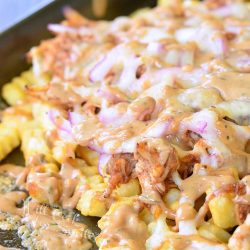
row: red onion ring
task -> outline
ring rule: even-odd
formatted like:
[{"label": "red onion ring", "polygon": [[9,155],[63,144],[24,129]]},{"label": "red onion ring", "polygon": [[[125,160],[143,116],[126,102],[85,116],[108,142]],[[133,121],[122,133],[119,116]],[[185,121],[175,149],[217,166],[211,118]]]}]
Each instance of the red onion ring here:
[{"label": "red onion ring", "polygon": [[101,176],[102,176],[106,175],[105,170],[105,169],[107,165],[107,164],[111,158],[113,156],[111,155],[105,154],[101,154],[99,158],[98,165],[98,171]]}]

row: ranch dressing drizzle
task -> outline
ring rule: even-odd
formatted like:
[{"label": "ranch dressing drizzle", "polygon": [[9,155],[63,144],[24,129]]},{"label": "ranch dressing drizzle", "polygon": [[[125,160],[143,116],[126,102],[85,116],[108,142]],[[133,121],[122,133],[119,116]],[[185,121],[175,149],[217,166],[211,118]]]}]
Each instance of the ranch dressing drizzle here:
[{"label": "ranch dressing drizzle", "polygon": [[87,228],[84,224],[78,223],[69,218],[63,218],[62,214],[57,214],[51,209],[36,202],[30,201],[24,208],[24,214],[22,222],[32,228],[32,230],[37,230],[38,232],[35,236],[32,235],[34,243],[40,242],[44,248],[49,250],[58,249],[80,249],[87,250],[91,248],[92,244],[84,238],[84,233]]},{"label": "ranch dressing drizzle", "polygon": [[[45,249],[51,250],[58,249],[78,249],[87,250],[91,248],[92,244],[84,238],[84,236],[87,226],[81,223],[75,222],[70,218],[64,218],[61,213],[56,213],[56,210],[44,205],[42,205],[35,201],[25,202],[22,208],[17,207],[17,205],[24,201],[27,197],[27,193],[20,191],[13,191],[1,194],[0,195],[0,211],[14,215],[20,216],[22,223],[32,229],[32,231],[37,230],[38,233],[31,236],[34,245],[39,244]],[[64,165],[60,173],[65,184],[63,186],[65,193],[62,197],[62,203],[69,208],[74,208],[80,197],[81,192],[79,191],[72,195],[76,186],[79,182],[73,179],[79,174],[79,170],[75,169],[69,165]],[[27,168],[19,167],[11,164],[7,164],[0,167],[0,173],[5,173],[12,177],[19,178],[24,172],[26,173]],[[45,173],[33,173],[27,177],[38,184],[40,183],[39,187],[46,186],[45,182],[52,181],[56,186],[56,176],[52,179]],[[2,249],[8,249],[3,247]]]},{"label": "ranch dressing drizzle", "polygon": [[123,204],[116,209],[114,213],[105,216],[106,221],[105,226],[99,237],[107,238],[111,242],[115,242],[119,244],[119,246],[125,245],[132,250],[145,250],[145,243],[148,236],[147,228],[144,222],[140,221],[138,217],[138,213],[135,208],[125,204]]},{"label": "ranch dressing drizzle", "polygon": [[245,73],[245,74],[241,73],[241,74],[233,72],[223,72],[210,77],[210,79],[206,81],[203,85],[205,87],[213,87],[217,89],[225,100],[227,101],[231,100],[248,98],[249,100],[250,95],[249,80],[250,74]]}]

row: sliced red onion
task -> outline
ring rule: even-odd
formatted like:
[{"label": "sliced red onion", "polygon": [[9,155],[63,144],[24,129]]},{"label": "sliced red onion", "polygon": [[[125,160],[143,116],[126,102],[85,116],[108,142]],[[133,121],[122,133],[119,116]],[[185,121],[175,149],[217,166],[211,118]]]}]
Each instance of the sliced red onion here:
[{"label": "sliced red onion", "polygon": [[123,114],[118,113],[116,109],[112,107],[110,108],[108,108],[102,109],[98,116],[101,123],[105,124],[103,125],[108,125],[112,123],[116,120],[122,117]]},{"label": "sliced red onion", "polygon": [[[154,74],[154,78],[153,81],[157,84],[162,83],[163,85],[170,86],[174,86],[174,83],[177,82],[184,88],[187,88],[194,87],[200,84],[200,83],[203,78],[205,73],[206,73],[204,69],[197,68],[189,72],[184,71],[179,67],[169,67],[171,68],[166,68],[158,71]],[[155,96],[151,94],[150,96]],[[152,85],[154,88],[153,84]]]},{"label": "sliced red onion", "polygon": [[221,7],[221,6],[216,9],[212,11],[214,15],[215,14],[216,16],[225,17],[231,15],[232,15],[232,13],[231,6],[225,6]]},{"label": "sliced red onion", "polygon": [[105,56],[101,58],[93,67],[90,71],[89,74],[89,79],[91,82],[95,82],[99,80],[105,76],[105,74],[107,71],[101,73],[103,74],[98,75],[98,68],[102,66],[102,65],[105,61],[107,57]]},{"label": "sliced red onion", "polygon": [[53,110],[53,109],[48,111],[48,116],[52,123],[59,129],[67,133],[71,134],[72,130],[72,127],[69,121],[62,117],[62,115],[57,110]]},{"label": "sliced red onion", "polygon": [[48,28],[51,32],[58,33],[74,33],[77,31],[74,28],[67,26],[59,24],[48,24]]},{"label": "sliced red onion", "polygon": [[194,119],[193,123],[188,124],[188,125],[185,129],[185,130],[189,130],[196,133],[200,135],[204,133],[206,128],[208,125],[209,124],[205,121],[200,121],[202,120],[195,121]]},{"label": "sliced red onion", "polygon": [[102,108],[100,113],[99,113],[98,117],[101,123],[102,123],[105,125],[110,125],[108,124],[116,125],[120,125],[125,123],[131,121],[131,117],[126,113],[127,111],[128,103],[124,103],[122,102],[107,108]]},{"label": "sliced red onion", "polygon": [[144,30],[144,36],[139,39],[140,42],[143,43],[147,44],[153,42],[168,38],[171,38],[171,35],[166,32],[164,28],[162,28],[156,27],[158,28],[152,27],[145,27]]},{"label": "sliced red onion", "polygon": [[[227,40],[222,31],[217,29],[214,29],[211,25],[207,24],[203,26],[198,28],[185,28],[177,30],[175,34],[177,41],[181,43],[194,42],[198,45],[200,49],[206,51],[211,52],[217,55],[222,55],[226,53],[228,49],[228,45]],[[208,39],[207,34],[211,34]]]},{"label": "sliced red onion", "polygon": [[242,19],[246,18],[246,20],[249,16],[248,8],[246,8],[245,4],[239,3],[230,3],[232,4],[228,5],[218,8],[211,12],[215,15],[224,18],[228,16],[232,16],[237,18]]},{"label": "sliced red onion", "polygon": [[69,121],[73,127],[73,125],[77,125],[81,123],[85,120],[85,116],[77,113],[75,112],[69,112]]},{"label": "sliced red onion", "polygon": [[109,101],[110,103],[114,104],[125,101],[127,100],[120,95],[110,91],[107,89],[98,89],[97,91],[97,95]]},{"label": "sliced red onion", "polygon": [[110,52],[99,60],[93,67],[90,71],[89,74],[89,78],[91,82],[97,82],[103,80],[103,79],[108,73],[111,68],[116,64],[124,60],[124,58],[123,56],[126,51],[126,47],[125,49],[122,45],[117,45],[119,46],[114,47]]},{"label": "sliced red onion", "polygon": [[168,64],[175,66],[178,66],[179,57],[180,55],[179,56],[179,51],[175,49],[167,51],[166,56],[165,54],[165,59],[164,61]]},{"label": "sliced red onion", "polygon": [[114,65],[115,61],[111,53],[108,55],[106,55],[97,62],[90,71],[89,75],[89,79],[91,82],[95,82],[100,81],[105,77],[112,66]]},{"label": "sliced red onion", "polygon": [[243,51],[235,51],[228,53],[227,58],[226,56],[226,61],[230,66],[234,68],[238,71],[240,72],[249,73],[250,71],[250,53],[247,51],[241,50]]},{"label": "sliced red onion", "polygon": [[228,50],[228,42],[226,38],[223,35],[213,40],[213,42],[211,44],[211,49],[214,54],[219,55],[224,55]]},{"label": "sliced red onion", "polygon": [[148,44],[147,48],[147,52],[152,55],[160,55],[165,52],[164,45],[158,42],[152,42]]},{"label": "sliced red onion", "polygon": [[90,141],[87,146],[90,150],[95,151],[100,154],[104,154],[105,153],[102,147],[98,146],[97,144],[92,141]]},{"label": "sliced red onion", "polygon": [[72,143],[74,142],[74,139],[71,132],[70,133],[63,130],[59,130],[58,133],[59,136],[62,140]]},{"label": "sliced red onion", "polygon": [[243,31],[247,31],[247,33],[250,29],[250,22],[240,22],[230,19],[226,20],[225,21],[225,25],[224,23],[225,31],[227,32],[235,34],[235,35],[241,33]]},{"label": "sliced red onion", "polygon": [[[197,132],[202,134],[202,132],[203,134],[207,126],[208,125],[206,121],[198,121],[197,125],[196,123]],[[195,130],[194,132],[196,132]]]},{"label": "sliced red onion", "polygon": [[123,141],[122,145],[120,147],[116,148],[115,152],[116,154],[119,153],[134,153],[136,149],[137,143],[141,138],[140,136],[136,136],[134,137],[133,137],[127,140]]},{"label": "sliced red onion", "polygon": [[60,126],[60,129],[66,132],[71,134],[72,128],[72,127],[69,121],[64,119],[63,120]]},{"label": "sliced red onion", "polygon": [[204,76],[204,71],[205,70],[197,68],[199,69],[194,69],[194,70],[190,72],[186,72],[181,70],[175,75],[175,78],[182,87],[185,88],[195,87],[195,86],[199,85],[202,80]]},{"label": "sliced red onion", "polygon": [[177,29],[175,33],[175,37],[178,42],[184,44],[191,41],[195,41],[195,36],[197,33],[197,29],[192,27],[187,27],[189,28],[185,28]]},{"label": "sliced red onion", "polygon": [[112,156],[112,155],[105,154],[101,154],[99,158],[98,165],[98,171],[101,176],[105,176],[106,174],[106,169],[107,165],[110,160]]},{"label": "sliced red onion", "polygon": [[52,109],[48,111],[48,116],[50,120],[53,124],[57,126],[56,123],[56,117],[60,116],[59,115],[59,112],[55,110]]},{"label": "sliced red onion", "polygon": [[181,49],[172,49],[168,51],[167,52],[165,58],[166,63],[170,64],[171,65],[181,67],[187,65],[193,65],[194,61],[194,51],[192,50],[187,49],[183,49],[179,48]]},{"label": "sliced red onion", "polygon": [[207,136],[207,132],[210,131],[211,131],[211,123],[212,123],[216,122],[217,116],[214,112],[207,110],[203,110],[193,114],[189,117],[182,120],[180,127],[180,133],[184,133],[188,130],[189,130],[196,133],[200,135],[204,138],[210,140],[209,136],[208,138]]},{"label": "sliced red onion", "polygon": [[166,135],[171,124],[171,121],[166,121],[160,122],[156,121],[153,125],[148,128],[144,135],[145,137],[149,137],[158,138],[162,137]]},{"label": "sliced red onion", "polygon": [[83,36],[85,35],[88,36],[92,36],[94,35],[92,31],[88,28],[84,27],[77,28],[60,24],[50,24],[49,23],[48,28],[51,32],[57,33],[56,34],[60,33],[64,33],[79,34]]},{"label": "sliced red onion", "polygon": [[194,51],[192,50],[184,50],[180,55],[178,65],[182,67],[182,66],[189,65],[193,65],[194,63]]},{"label": "sliced red onion", "polygon": [[[138,68],[141,64],[142,63],[141,58],[136,57],[135,55],[127,56],[126,61],[125,62],[125,58],[123,58],[124,65],[123,70],[118,81],[117,82],[117,86],[122,89],[120,90],[126,91],[133,92],[133,87],[136,87],[137,83],[136,85],[137,78],[136,77],[136,72]],[[131,86],[131,83],[135,83],[133,84]]]}]

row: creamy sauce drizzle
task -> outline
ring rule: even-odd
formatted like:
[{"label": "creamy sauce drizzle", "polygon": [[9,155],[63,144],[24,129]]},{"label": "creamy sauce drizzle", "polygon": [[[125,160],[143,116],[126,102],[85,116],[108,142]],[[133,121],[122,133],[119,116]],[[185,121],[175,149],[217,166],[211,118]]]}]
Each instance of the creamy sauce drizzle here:
[{"label": "creamy sauce drizzle", "polygon": [[60,249],[80,249],[87,250],[91,248],[91,243],[84,239],[84,233],[87,228],[84,224],[79,223],[75,222],[71,219],[67,219],[60,215],[53,213],[53,210],[47,207],[41,205],[36,202],[30,201],[24,208],[25,213],[23,217],[22,222],[29,227],[29,226],[34,230],[38,231],[37,235],[32,235],[34,243],[41,243],[44,249],[52,250],[57,248]]},{"label": "creamy sauce drizzle", "polygon": [[112,215],[105,215],[106,225],[101,233],[99,237],[104,237],[112,246],[112,244],[116,245],[123,246],[123,245],[128,247],[132,250],[142,250],[146,249],[145,247],[145,243],[148,236],[147,228],[145,224],[141,221],[140,221],[138,217],[138,213],[135,208],[128,205],[120,205],[115,211]]},{"label": "creamy sauce drizzle", "polygon": [[228,101],[238,99],[249,99],[250,97],[249,79],[250,75],[246,73],[245,74],[241,73],[242,74],[231,72],[226,72],[224,73],[220,73],[217,75],[211,77],[208,81],[203,84],[204,87],[213,87],[217,89],[225,100]]},{"label": "creamy sauce drizzle", "polygon": [[[19,206],[27,197],[27,193],[20,191],[14,191],[0,194],[0,211],[13,215],[16,215],[22,218],[21,221],[25,226],[31,229],[31,236],[35,248],[39,247],[50,250],[59,249],[81,249],[86,250],[90,249],[92,245],[89,241],[85,239],[85,232],[87,228],[84,224],[73,221],[71,218],[64,218],[61,213],[57,214],[55,209],[52,209],[45,205],[42,205],[35,201],[25,201],[24,206],[23,207]],[[45,173],[28,173],[27,184],[34,183],[43,191],[48,191],[47,187],[53,188],[53,193],[49,192],[45,194],[51,204],[55,202],[54,198],[60,194],[55,193],[59,181],[65,183],[62,185],[64,192],[62,198],[61,196],[63,206],[69,208],[74,208],[80,197],[81,192],[79,191],[74,194],[75,188],[78,183],[77,178],[79,171],[68,165],[63,165],[61,171],[61,179],[58,180],[56,177],[52,177]],[[25,172],[27,176],[27,172],[25,168],[8,164],[0,167],[0,173],[8,174],[9,176],[17,178]],[[37,231],[37,233],[32,233],[32,232]]]}]

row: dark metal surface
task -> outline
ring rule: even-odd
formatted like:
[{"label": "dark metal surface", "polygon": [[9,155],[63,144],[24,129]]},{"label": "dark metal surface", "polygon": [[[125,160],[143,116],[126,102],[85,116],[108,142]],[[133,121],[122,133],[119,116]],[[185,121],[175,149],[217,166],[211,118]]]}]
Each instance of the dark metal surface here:
[{"label": "dark metal surface", "polygon": [[[91,0],[57,0],[55,1],[24,20],[0,35],[0,88],[5,83],[11,80],[15,76],[21,73],[21,72],[29,67],[25,57],[26,54],[32,46],[39,44],[41,40],[50,37],[47,27],[47,23],[57,23],[63,19],[62,10],[64,6],[71,6],[87,17],[95,19],[91,7]],[[107,13],[103,18],[109,20],[121,15],[126,15],[141,7],[150,6],[154,6],[156,1],[154,0],[109,0],[108,3]],[[21,242],[15,231],[4,231],[0,230],[0,244],[9,247],[14,247],[24,249],[21,245]],[[76,220],[84,223],[97,235],[99,231],[97,224],[97,218],[88,217],[84,217],[77,213]],[[10,154],[4,162],[19,164],[23,164],[23,158],[19,150],[16,150]],[[98,249],[95,245],[93,249]]]},{"label": "dark metal surface", "polygon": [[21,244],[21,240],[17,235],[17,231],[15,230],[11,231],[7,231],[3,230],[0,229],[0,244],[5,247],[14,247],[20,249],[25,249]]}]

